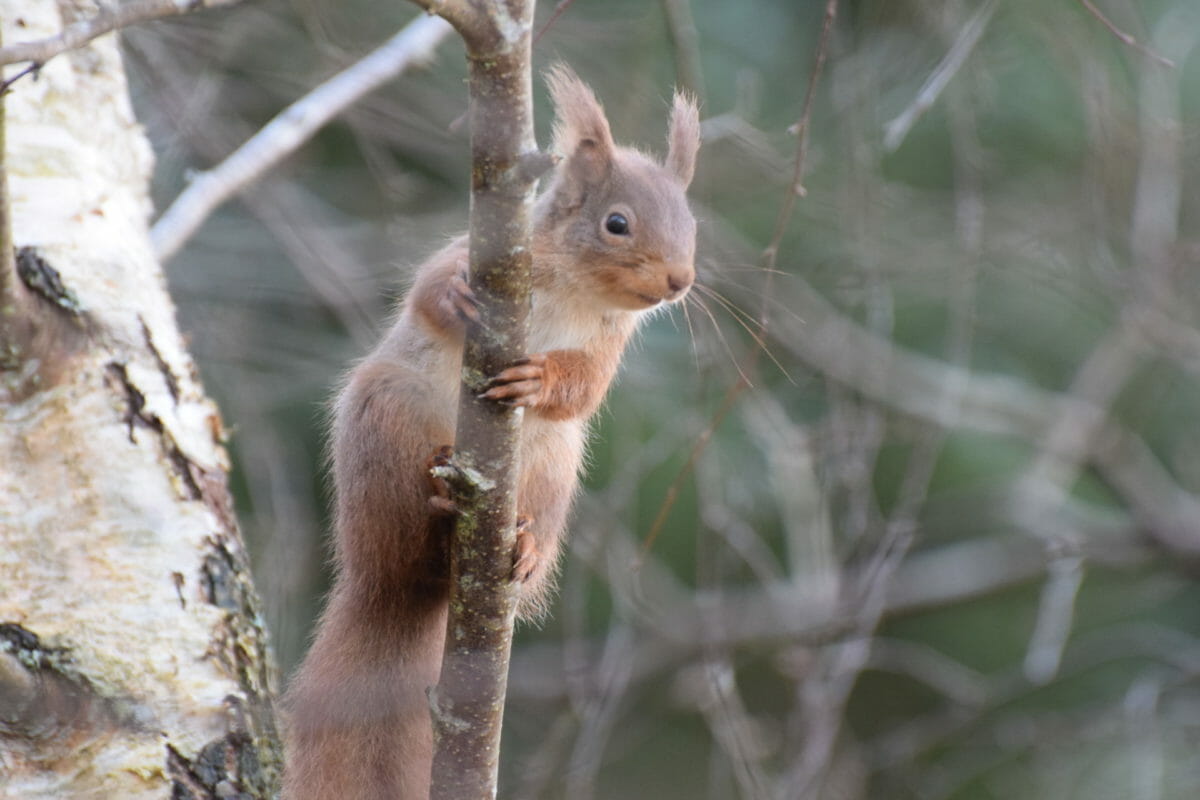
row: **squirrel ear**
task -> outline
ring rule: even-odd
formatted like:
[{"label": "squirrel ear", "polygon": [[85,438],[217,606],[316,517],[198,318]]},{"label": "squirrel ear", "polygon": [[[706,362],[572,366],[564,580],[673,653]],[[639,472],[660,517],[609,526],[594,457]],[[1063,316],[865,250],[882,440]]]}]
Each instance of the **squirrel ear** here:
[{"label": "squirrel ear", "polygon": [[614,146],[608,122],[601,106],[591,89],[581,81],[571,68],[561,63],[552,66],[546,73],[546,80],[556,111],[553,137],[554,148],[566,158],[565,167],[571,172],[589,180],[600,180],[607,174],[612,162]]},{"label": "squirrel ear", "polygon": [[695,170],[696,157],[700,144],[700,129],[698,108],[693,98],[683,93],[676,91],[674,98],[668,133],[668,153],[666,161],[667,168],[674,173],[684,187],[690,184]]}]

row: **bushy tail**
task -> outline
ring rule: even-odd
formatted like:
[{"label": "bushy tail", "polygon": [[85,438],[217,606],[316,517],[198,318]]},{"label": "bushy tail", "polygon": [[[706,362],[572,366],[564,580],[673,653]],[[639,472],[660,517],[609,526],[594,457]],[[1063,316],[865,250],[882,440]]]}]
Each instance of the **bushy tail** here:
[{"label": "bushy tail", "polygon": [[445,602],[406,603],[404,607],[377,607],[335,589],[310,652],[294,677],[287,694],[287,759],[282,800],[428,800],[432,749],[432,737],[426,690],[437,682],[445,633],[446,611]]}]

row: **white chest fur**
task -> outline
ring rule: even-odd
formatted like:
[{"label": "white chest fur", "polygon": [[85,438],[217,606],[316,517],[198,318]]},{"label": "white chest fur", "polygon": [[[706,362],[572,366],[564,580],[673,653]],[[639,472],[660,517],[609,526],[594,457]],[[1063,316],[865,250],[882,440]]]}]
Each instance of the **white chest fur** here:
[{"label": "white chest fur", "polygon": [[[630,330],[636,322],[634,312],[611,312],[598,307],[594,300],[580,299],[571,294],[535,289],[531,304],[529,336],[527,348],[530,353],[567,349],[591,350],[589,345],[611,337],[620,328],[628,326],[625,330]],[[613,314],[619,315],[622,319],[614,319]]]}]

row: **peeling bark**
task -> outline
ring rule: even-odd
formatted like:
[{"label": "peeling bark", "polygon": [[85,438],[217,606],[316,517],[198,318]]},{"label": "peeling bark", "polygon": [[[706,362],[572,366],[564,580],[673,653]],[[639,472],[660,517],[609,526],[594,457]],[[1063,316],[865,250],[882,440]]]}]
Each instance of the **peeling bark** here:
[{"label": "peeling bark", "polygon": [[[3,270],[4,325],[0,326],[0,708],[0,798],[271,797],[276,790],[280,759],[272,705],[276,676],[226,482],[224,430],[216,408],[204,393],[175,323],[174,312],[148,238],[150,152],[131,111],[115,41],[107,36],[45,65],[36,81],[23,77],[8,94],[5,161],[15,258]],[[5,42],[51,35],[93,7],[82,0],[40,3],[0,0]]]}]

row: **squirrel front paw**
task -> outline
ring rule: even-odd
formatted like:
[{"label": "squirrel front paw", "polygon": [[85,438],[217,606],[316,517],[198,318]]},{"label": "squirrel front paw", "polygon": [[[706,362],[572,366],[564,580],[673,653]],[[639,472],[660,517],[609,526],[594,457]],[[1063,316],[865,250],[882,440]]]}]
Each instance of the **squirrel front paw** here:
[{"label": "squirrel front paw", "polygon": [[463,322],[479,324],[480,320],[477,297],[469,285],[468,279],[469,275],[467,259],[463,258],[458,261],[457,270],[447,283],[445,290],[438,300],[440,311],[449,319],[457,319]]},{"label": "squirrel front paw", "polygon": [[488,388],[478,396],[483,398],[517,406],[534,406],[544,402],[546,387],[546,367],[548,359],[546,353],[537,353],[518,360],[492,378],[488,383]]}]

